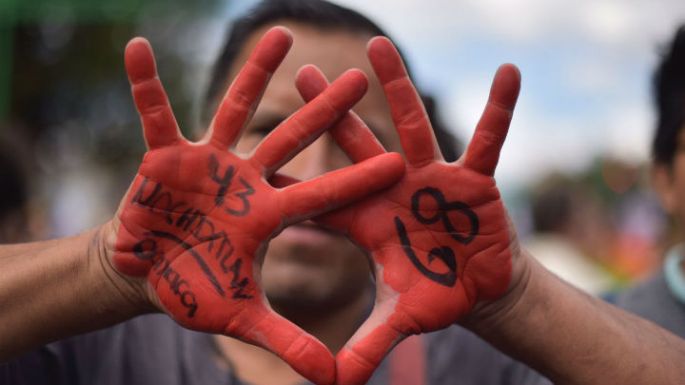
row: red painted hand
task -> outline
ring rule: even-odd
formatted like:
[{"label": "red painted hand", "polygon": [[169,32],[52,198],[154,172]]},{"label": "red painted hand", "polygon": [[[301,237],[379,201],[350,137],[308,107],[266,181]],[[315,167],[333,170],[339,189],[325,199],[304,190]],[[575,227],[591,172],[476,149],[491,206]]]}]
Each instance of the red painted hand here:
[{"label": "red painted hand", "polygon": [[114,221],[117,234],[113,264],[120,273],[146,281],[162,309],[183,326],[193,329],[233,336],[273,351],[306,377],[319,384],[331,384],[335,378],[335,363],[333,357],[323,344],[271,310],[260,288],[259,275],[262,260],[268,241],[287,225],[338,207],[396,182],[404,173],[404,165],[399,154],[383,155],[305,182],[278,189],[265,182],[277,169],[310,143],[360,99],[366,90],[366,78],[361,72],[352,70],[344,74],[325,91],[290,117],[261,142],[251,155],[243,157],[227,151],[237,140],[243,127],[250,118],[269,79],[291,46],[291,37],[285,28],[275,28],[266,33],[228,91],[204,139],[195,144],[182,137],[157,74],[151,47],[144,39],[133,39],[126,48],[125,60],[135,102],[141,118],[148,151]]},{"label": "red painted hand", "polygon": [[[506,292],[511,278],[512,252],[515,242],[493,175],[509,125],[519,90],[520,75],[513,65],[502,66],[495,77],[486,108],[465,154],[456,163],[446,164],[436,148],[432,128],[419,97],[408,77],[400,57],[390,41],[384,38],[374,38],[369,45],[369,57],[385,92],[407,161],[407,171],[403,179],[393,187],[321,218],[321,223],[345,233],[370,254],[374,262],[376,278],[376,304],[370,316],[337,356],[338,372],[337,385],[362,384],[368,379],[385,355],[406,336],[445,328],[471,311],[477,302],[496,299]],[[367,128],[353,113],[348,113],[330,132],[353,161],[360,161],[385,152]],[[298,76],[297,85],[305,100],[310,100],[326,88],[326,79],[313,67],[306,67]]]}]

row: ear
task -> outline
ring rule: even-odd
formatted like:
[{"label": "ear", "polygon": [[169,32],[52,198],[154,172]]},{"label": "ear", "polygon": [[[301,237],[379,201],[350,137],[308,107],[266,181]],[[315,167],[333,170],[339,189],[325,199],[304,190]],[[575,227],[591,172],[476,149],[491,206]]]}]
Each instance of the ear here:
[{"label": "ear", "polygon": [[658,196],[663,209],[670,215],[674,214],[676,207],[676,195],[673,177],[673,170],[668,164],[653,164],[651,168],[651,177],[652,185]]}]

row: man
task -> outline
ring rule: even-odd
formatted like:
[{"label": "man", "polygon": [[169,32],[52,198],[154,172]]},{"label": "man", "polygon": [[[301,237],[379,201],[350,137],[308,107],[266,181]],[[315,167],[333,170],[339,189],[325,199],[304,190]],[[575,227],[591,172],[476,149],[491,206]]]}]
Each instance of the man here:
[{"label": "man", "polygon": [[[654,186],[664,209],[674,219],[682,232],[685,221],[685,204],[682,198],[685,193],[685,160],[683,150],[685,143],[685,75],[685,27],[681,25],[655,73],[654,84],[654,93],[658,119],[652,147],[653,161],[652,173]],[[617,305],[656,323],[685,339],[685,263],[682,245],[677,245],[668,252],[664,260],[663,272],[652,279],[625,293],[617,301]]]},{"label": "man", "polygon": [[[379,30],[348,23],[350,12],[317,0],[262,3],[249,26],[220,70],[235,80],[202,142],[191,145],[179,136],[145,41],[134,39],[127,49],[127,68],[150,150],[113,222],[73,239],[6,247],[0,251],[0,264],[5,275],[0,288],[4,310],[0,325],[3,358],[55,338],[107,326],[148,311],[163,310],[184,326],[238,337],[276,352],[299,372],[322,383],[363,383],[388,350],[407,334],[441,329],[457,320],[490,343],[547,375],[556,383],[672,383],[682,377],[683,342],[659,328],[572,289],[540,267],[517,244],[492,177],[518,91],[518,71],[506,65],[496,75],[489,104],[464,157],[452,165],[441,161],[419,100],[392,45],[383,38],[369,42],[370,67],[365,58],[367,41]],[[163,315],[141,317],[106,330],[60,342],[6,364],[3,374],[16,382],[153,383],[299,383],[303,379],[276,356],[237,341],[181,329]],[[543,379],[484,345],[470,333],[455,326],[425,337],[424,346],[427,383],[546,383]],[[365,81],[356,71],[339,74],[354,65],[378,76],[381,84],[372,80],[367,97],[354,108],[390,149],[404,149],[407,162],[404,178],[394,157],[375,158],[375,165],[389,174],[361,187],[357,175],[372,175],[367,162],[323,178],[339,187],[340,196],[314,176],[348,162],[325,136],[279,170],[288,176],[272,173],[359,97]],[[359,162],[383,152],[354,115],[345,114],[331,133],[349,157]],[[268,239],[288,224],[351,200],[356,203],[317,219],[323,226],[347,234],[372,257],[377,290],[370,289],[368,260],[340,237],[307,223],[287,228],[269,244],[260,278],[259,259]],[[260,299],[262,288],[275,309],[338,353],[337,374],[328,353],[315,340],[270,312]],[[235,149],[252,154],[242,159],[220,151],[236,141],[238,130],[255,113]],[[388,362],[381,362],[370,383],[388,383]],[[263,182],[268,177],[288,195],[305,199],[281,198]],[[286,25],[295,44],[287,59],[288,33],[273,25]],[[226,234],[206,231],[209,217],[216,228],[231,230]],[[395,183],[389,190],[363,198],[372,189]],[[310,104],[291,114],[302,106],[292,80]],[[257,108],[256,102],[268,77],[272,80]],[[285,121],[261,142],[262,136],[287,117]],[[292,177],[310,181],[305,190]],[[301,66],[312,62],[322,68],[307,67],[296,73]],[[338,81],[327,87],[324,76]],[[361,324],[373,302],[372,314]]]}]

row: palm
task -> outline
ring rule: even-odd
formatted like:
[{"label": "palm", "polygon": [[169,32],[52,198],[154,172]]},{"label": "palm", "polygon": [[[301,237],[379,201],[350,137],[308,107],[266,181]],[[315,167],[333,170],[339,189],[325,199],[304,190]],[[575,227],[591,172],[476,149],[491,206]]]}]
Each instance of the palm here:
[{"label": "palm", "polygon": [[[465,155],[453,164],[445,163],[434,146],[435,139],[425,111],[397,52],[387,39],[377,37],[369,45],[369,58],[384,89],[407,160],[407,170],[404,178],[390,189],[320,218],[319,223],[344,233],[370,254],[376,272],[376,303],[369,317],[338,354],[338,384],[347,385],[364,383],[387,353],[407,335],[436,330],[455,322],[470,311],[478,301],[498,298],[507,290],[511,273],[511,237],[506,213],[493,177],[500,150],[507,132],[519,86],[519,75],[513,66],[502,66],[494,81],[489,101]],[[357,161],[385,152],[382,147],[355,114],[349,113],[330,132],[352,160]],[[327,86],[321,73],[310,67],[300,73],[298,87],[305,100],[310,100]]]},{"label": "palm", "polygon": [[[509,247],[506,217],[493,179],[460,166],[432,162],[422,167],[409,167],[402,181],[382,194],[366,200],[360,205],[356,221],[350,229],[350,236],[363,248],[369,251],[381,276],[377,277],[378,293],[377,302],[396,300],[395,313],[397,324],[393,326],[405,334],[431,331],[446,327],[471,309],[477,300],[495,297],[506,289],[508,282]],[[402,324],[411,321],[412,330],[402,330]],[[490,269],[493,264],[502,269]]]},{"label": "palm", "polygon": [[[277,192],[260,180],[253,169],[243,159],[209,145],[198,146],[180,144],[148,152],[130,190],[125,207],[120,214],[121,228],[117,249],[122,251],[119,257],[121,271],[133,275],[145,274],[157,293],[165,309],[180,322],[186,326],[207,331],[224,332],[224,325],[213,320],[233,320],[250,302],[261,301],[261,293],[253,278],[253,261],[259,247],[280,225],[281,220],[277,206]],[[197,292],[207,293],[202,299],[201,308]]]},{"label": "palm", "polygon": [[149,150],[115,218],[116,243],[112,260],[118,271],[128,276],[145,278],[164,311],[181,324],[190,328],[233,336],[273,351],[306,377],[318,383],[334,382],[335,366],[332,355],[323,344],[271,310],[259,286],[259,272],[263,255],[269,240],[285,226],[335,208],[395,182],[403,173],[404,167],[398,155],[384,155],[308,181],[277,189],[265,182],[273,173],[320,134],[363,96],[366,86],[366,78],[358,71],[348,71],[318,98],[300,109],[262,141],[250,155],[240,155],[227,151],[237,140],[244,125],[249,120],[270,77],[287,52],[291,42],[289,34],[283,28],[274,28],[265,34],[230,88],[219,108],[205,138],[200,143],[192,143],[182,137],[157,74],[151,49],[146,41],[135,38],[126,49],[126,64],[134,98],[143,124],[144,134]]}]

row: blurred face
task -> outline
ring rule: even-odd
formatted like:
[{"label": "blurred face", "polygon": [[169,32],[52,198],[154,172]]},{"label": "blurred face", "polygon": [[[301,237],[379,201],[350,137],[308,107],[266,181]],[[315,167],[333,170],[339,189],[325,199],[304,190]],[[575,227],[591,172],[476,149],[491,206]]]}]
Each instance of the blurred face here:
[{"label": "blurred face", "polygon": [[[655,165],[653,171],[653,179],[663,207],[668,214],[672,216],[681,224],[685,224],[685,127],[683,127],[680,132],[677,139],[677,149],[671,165]],[[685,239],[685,234],[682,235]]]},{"label": "blurred face", "polygon": [[[370,277],[369,263],[365,255],[346,238],[329,233],[309,224],[303,224],[287,228],[269,244],[262,271],[262,284],[271,303],[277,308],[341,306],[357,298],[367,290]],[[283,22],[293,33],[294,43],[290,52],[272,78],[251,122],[247,127],[237,147],[240,152],[248,153],[275,127],[304,104],[294,85],[297,71],[305,64],[313,64],[319,67],[331,82],[349,68],[359,68],[369,76],[369,91],[354,110],[373,130],[388,150],[398,150],[399,144],[381,86],[373,75],[372,69],[366,58],[366,43],[371,36],[338,30],[324,31],[304,24]],[[279,172],[304,180],[312,178],[331,170],[346,166],[351,163],[328,135],[325,134],[282,168]],[[262,34],[272,26],[268,26],[256,31],[247,41],[235,63],[229,70],[231,79],[235,76]]]}]

